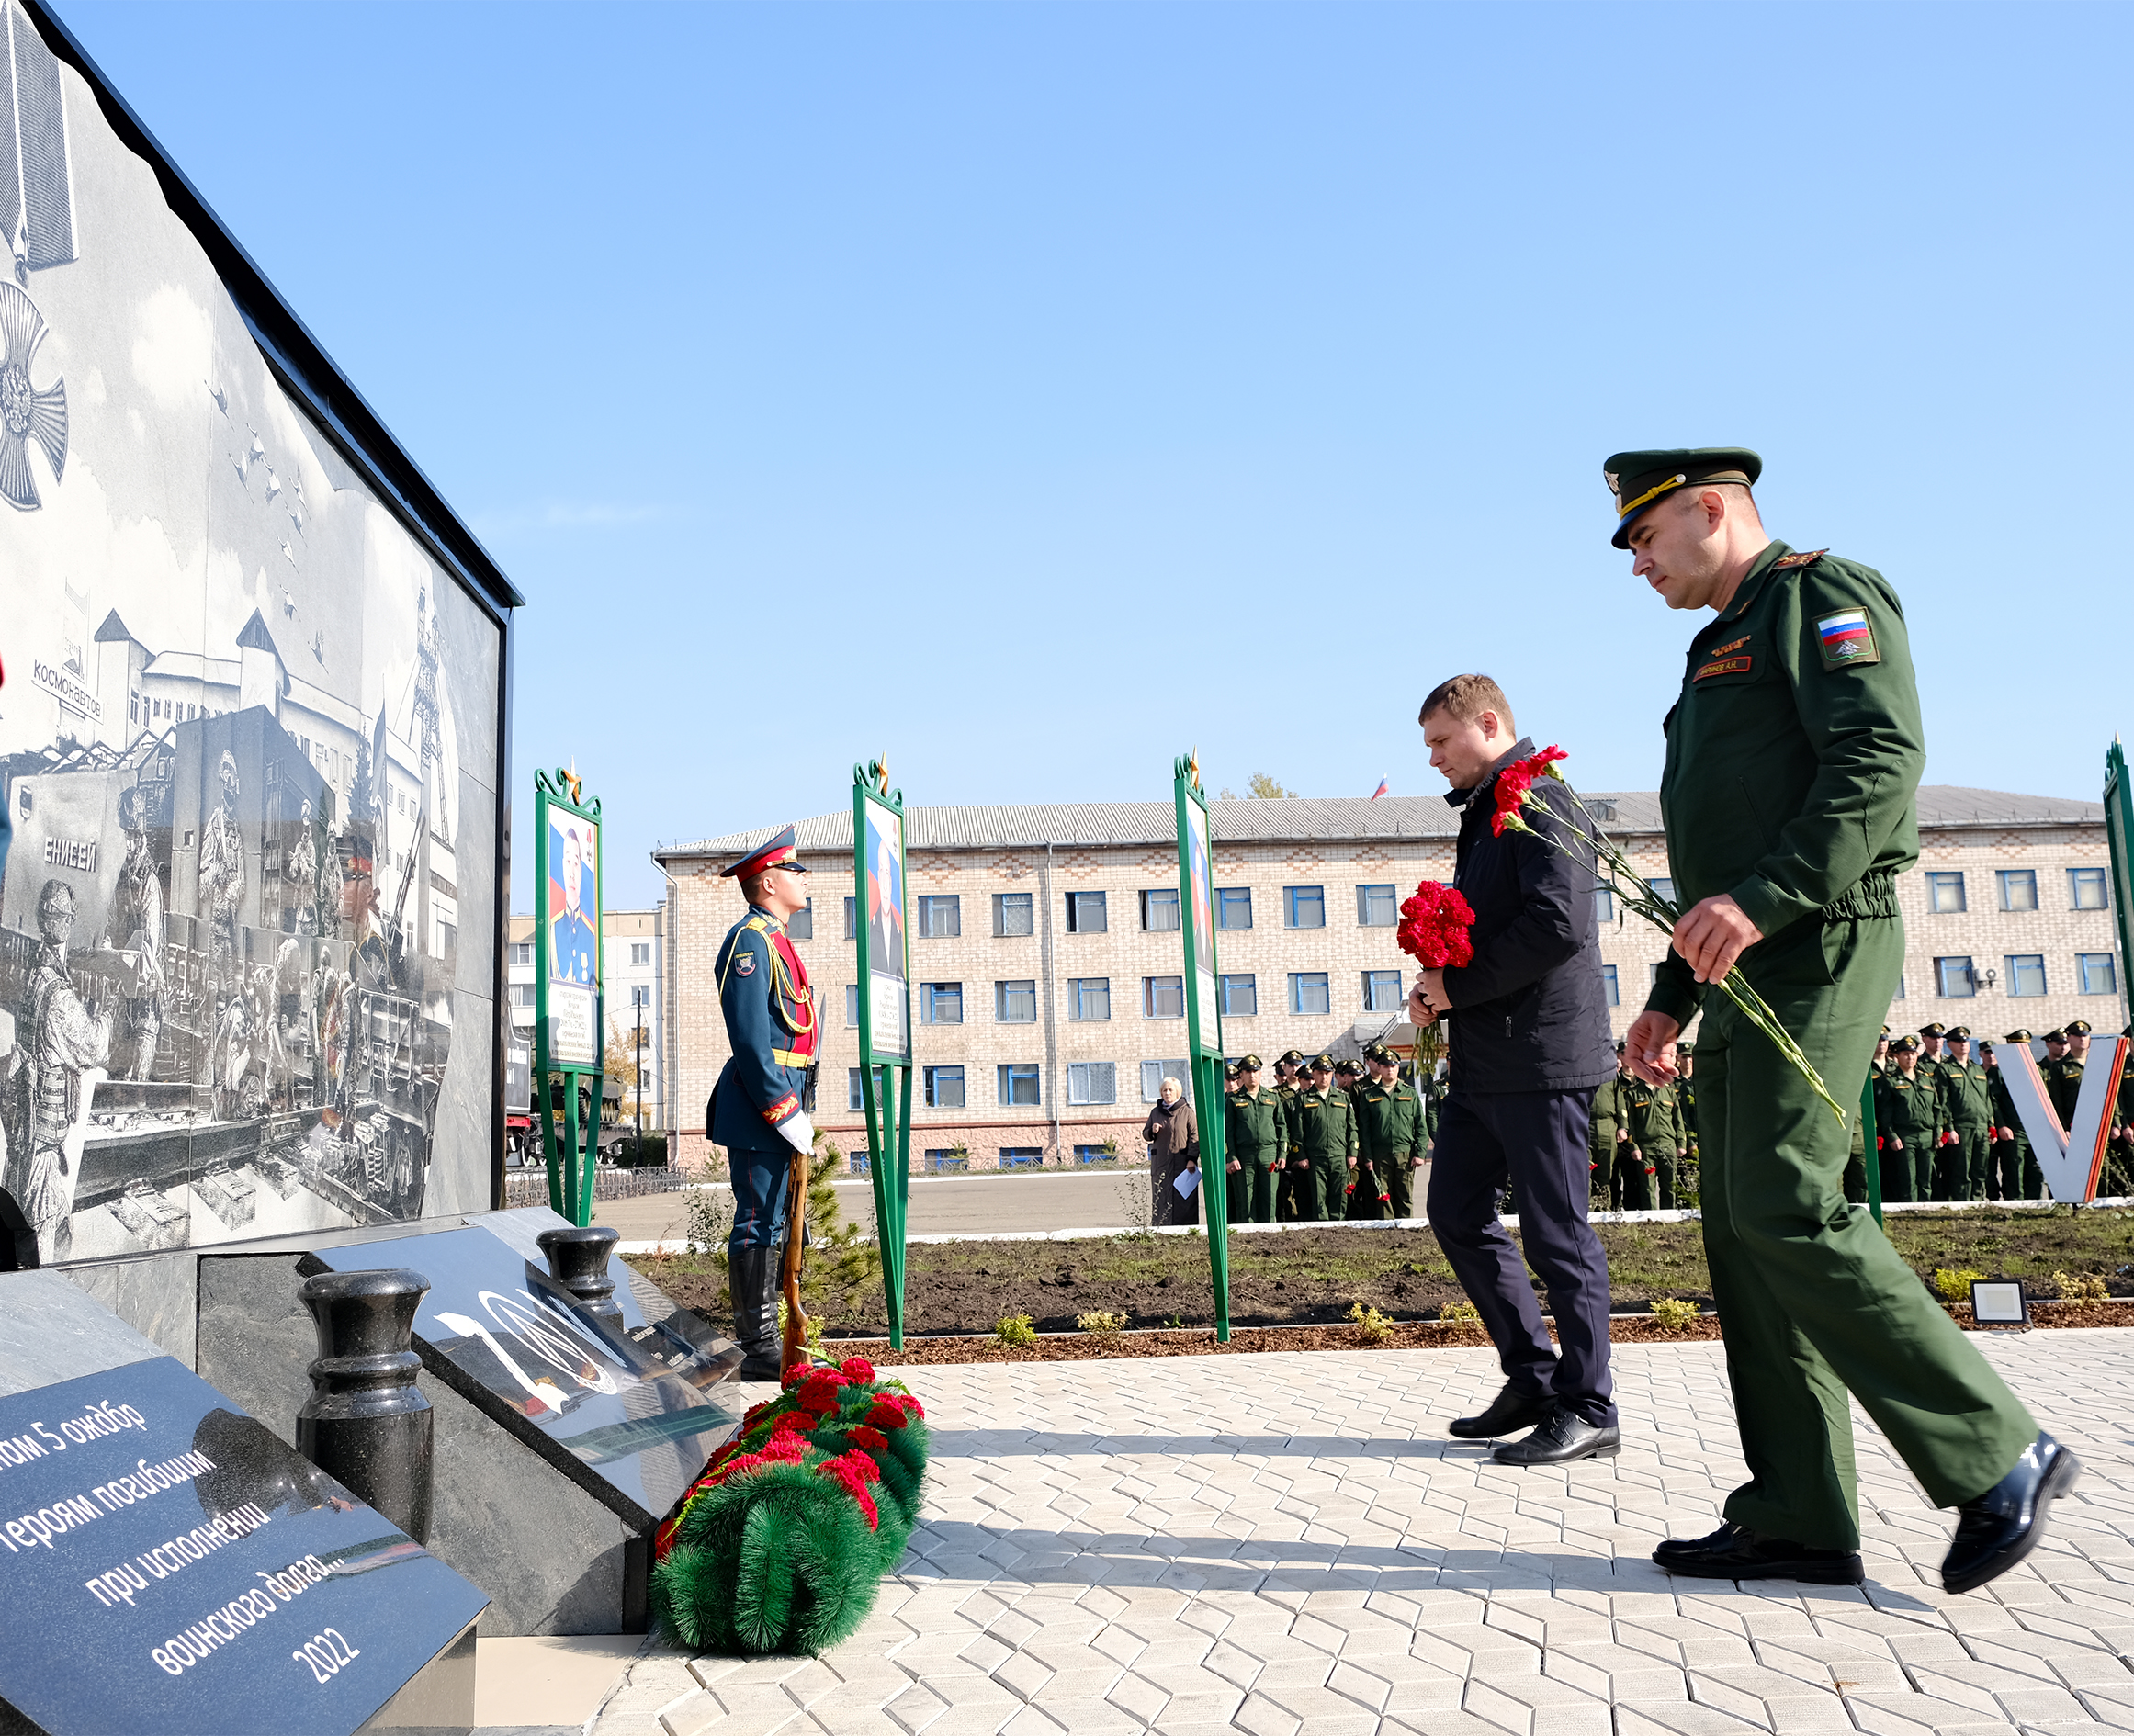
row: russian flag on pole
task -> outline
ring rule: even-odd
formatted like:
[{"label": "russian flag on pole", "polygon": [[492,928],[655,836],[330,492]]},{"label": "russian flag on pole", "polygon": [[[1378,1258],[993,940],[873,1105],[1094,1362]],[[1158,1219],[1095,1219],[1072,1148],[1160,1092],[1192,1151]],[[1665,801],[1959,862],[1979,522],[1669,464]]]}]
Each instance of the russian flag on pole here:
[{"label": "russian flag on pole", "polygon": [[1375,800],[1388,793],[1388,780],[1382,778],[1377,787],[1369,799]]}]

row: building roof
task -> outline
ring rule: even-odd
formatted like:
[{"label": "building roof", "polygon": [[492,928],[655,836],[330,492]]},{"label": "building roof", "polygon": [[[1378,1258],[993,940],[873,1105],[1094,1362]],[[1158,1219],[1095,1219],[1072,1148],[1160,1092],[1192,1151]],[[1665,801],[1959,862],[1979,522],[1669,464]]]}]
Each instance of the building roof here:
[{"label": "building roof", "polygon": [[[948,851],[1044,847],[1115,847],[1175,844],[1176,813],[1169,802],[914,806],[907,810],[908,848]],[[1208,804],[1212,829],[1217,842],[1245,843],[1304,840],[1452,840],[1459,815],[1440,795],[1367,798],[1282,798],[1214,801]],[[1920,787],[1919,821],[1925,828],[2030,827],[2103,824],[2102,803],[1948,786]],[[1622,835],[1654,835],[1661,830],[1658,795],[1651,791],[1585,795],[1598,819]],[[772,837],[783,824],[658,846],[651,853],[655,862],[698,858],[732,859]],[[802,854],[849,853],[852,846],[850,811],[811,817],[796,823],[796,844]]]}]

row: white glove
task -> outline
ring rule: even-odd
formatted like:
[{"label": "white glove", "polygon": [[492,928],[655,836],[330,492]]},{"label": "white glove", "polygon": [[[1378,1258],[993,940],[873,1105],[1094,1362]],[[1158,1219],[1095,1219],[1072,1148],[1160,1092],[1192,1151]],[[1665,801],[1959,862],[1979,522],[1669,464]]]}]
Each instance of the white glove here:
[{"label": "white glove", "polygon": [[776,1132],[799,1153],[806,1154],[811,1152],[814,1140],[814,1131],[810,1118],[805,1111],[801,1111],[778,1125]]}]

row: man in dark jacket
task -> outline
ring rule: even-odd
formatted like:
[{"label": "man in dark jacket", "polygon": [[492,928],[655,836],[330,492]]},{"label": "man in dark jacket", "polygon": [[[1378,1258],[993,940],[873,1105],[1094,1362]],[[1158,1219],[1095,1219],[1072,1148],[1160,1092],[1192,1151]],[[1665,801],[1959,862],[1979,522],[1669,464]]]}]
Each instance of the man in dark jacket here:
[{"label": "man in dark jacket", "polygon": [[[1453,1087],[1442,1108],[1428,1189],[1427,1217],[1497,1348],[1507,1385],[1485,1411],[1450,1425],[1460,1438],[1494,1438],[1532,1426],[1533,1433],[1496,1451],[1506,1464],[1548,1464],[1620,1450],[1609,1361],[1606,1257],[1588,1221],[1590,1118],[1596,1089],[1615,1073],[1599,961],[1592,859],[1565,830],[1566,786],[1543,777],[1524,817],[1532,832],[1493,829],[1496,777],[1534,748],[1517,737],[1509,704],[1494,680],[1471,673],[1442,683],[1425,700],[1419,718],[1434,765],[1453,787],[1446,800],[1462,808],[1455,884],[1475,914],[1470,965],[1424,973],[1409,1002],[1418,1027],[1449,1014]],[[1526,1257],[1546,1287],[1563,1347],[1554,1354],[1519,1253],[1497,1216],[1496,1196],[1508,1178],[1518,1202]]]}]

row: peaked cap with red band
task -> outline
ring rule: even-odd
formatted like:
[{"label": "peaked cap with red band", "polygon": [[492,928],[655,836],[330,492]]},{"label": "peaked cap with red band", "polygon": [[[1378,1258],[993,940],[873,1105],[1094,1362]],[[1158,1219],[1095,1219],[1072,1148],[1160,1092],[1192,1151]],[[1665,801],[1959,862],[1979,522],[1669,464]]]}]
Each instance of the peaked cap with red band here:
[{"label": "peaked cap with red band", "polygon": [[783,867],[794,872],[807,873],[806,866],[797,860],[795,826],[790,825],[736,862],[719,871],[721,877],[745,878],[773,867]]}]

